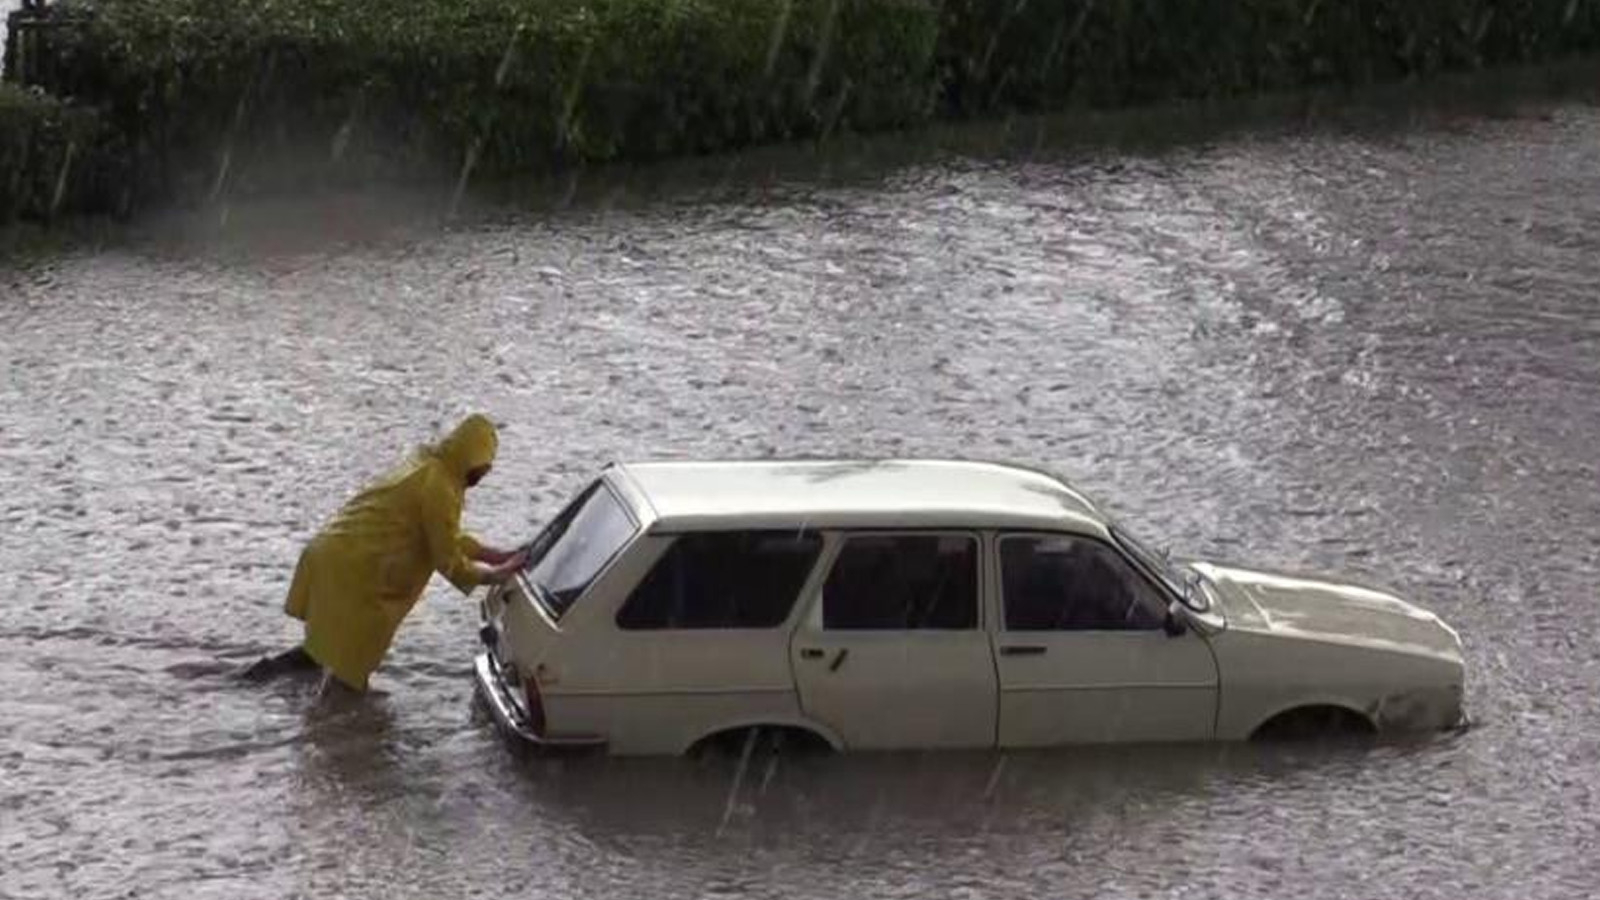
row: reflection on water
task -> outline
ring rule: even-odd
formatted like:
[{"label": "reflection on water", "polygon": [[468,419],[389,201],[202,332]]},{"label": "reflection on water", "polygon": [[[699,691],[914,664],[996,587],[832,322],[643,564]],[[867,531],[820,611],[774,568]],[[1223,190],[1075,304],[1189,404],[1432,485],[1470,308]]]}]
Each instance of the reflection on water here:
[{"label": "reflection on water", "polygon": [[[443,225],[430,197],[270,203],[147,223],[142,238],[107,249],[72,249],[0,270],[0,685],[0,897],[552,896],[1005,897],[1589,897],[1600,868],[1584,848],[1598,841],[1600,631],[1591,615],[1599,544],[1600,318],[1600,113],[1570,101],[1500,118],[1464,117],[1407,129],[1248,132],[1150,152],[997,139],[988,153],[977,131],[928,147],[889,142],[790,164],[778,153],[700,162],[712,179],[666,191],[660,170],[576,186],[571,202],[535,212],[483,208]],[[596,467],[613,458],[791,455],[923,455],[1023,459],[1063,473],[1155,541],[1179,551],[1291,570],[1334,570],[1399,589],[1460,628],[1468,650],[1471,732],[1373,748],[1176,747],[1035,754],[924,754],[754,763],[519,759],[495,738],[469,701],[473,609],[440,587],[416,611],[375,683],[386,694],[355,703],[315,703],[305,683],[246,689],[225,673],[295,637],[279,608],[296,551],[338,497],[470,407],[507,421],[502,465],[469,503],[468,521],[496,541],[525,539]]]}]

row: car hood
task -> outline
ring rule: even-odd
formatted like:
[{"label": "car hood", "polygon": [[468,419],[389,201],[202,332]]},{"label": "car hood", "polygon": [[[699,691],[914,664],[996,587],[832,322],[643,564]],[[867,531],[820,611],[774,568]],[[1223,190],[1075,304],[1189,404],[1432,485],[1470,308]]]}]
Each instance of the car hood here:
[{"label": "car hood", "polygon": [[1191,565],[1213,584],[1229,627],[1322,641],[1352,644],[1461,660],[1461,644],[1455,631],[1430,612],[1383,591],[1343,582],[1200,562]]}]

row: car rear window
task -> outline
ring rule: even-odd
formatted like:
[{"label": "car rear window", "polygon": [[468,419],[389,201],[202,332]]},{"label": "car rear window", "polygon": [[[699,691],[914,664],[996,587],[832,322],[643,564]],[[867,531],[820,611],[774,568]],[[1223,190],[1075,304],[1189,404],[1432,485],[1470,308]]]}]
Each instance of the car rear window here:
[{"label": "car rear window", "polygon": [[785,622],[821,549],[821,536],[808,532],[739,531],[679,535],[627,600],[617,615],[617,625],[625,630],[774,628]]},{"label": "car rear window", "polygon": [[544,548],[528,576],[538,590],[539,598],[553,617],[559,619],[581,596],[610,561],[635,534],[637,526],[628,511],[603,482],[596,482],[563,511],[540,537],[537,543]]}]

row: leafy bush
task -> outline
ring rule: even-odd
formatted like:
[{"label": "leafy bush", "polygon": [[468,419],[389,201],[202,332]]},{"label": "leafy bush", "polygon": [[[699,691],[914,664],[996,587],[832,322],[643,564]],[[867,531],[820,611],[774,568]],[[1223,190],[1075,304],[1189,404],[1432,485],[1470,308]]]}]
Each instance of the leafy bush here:
[{"label": "leafy bush", "polygon": [[0,224],[20,218],[47,219],[60,212],[89,208],[115,207],[115,154],[97,116],[91,111],[72,108],[39,92],[0,83]]},{"label": "leafy bush", "polygon": [[134,140],[150,177],[170,190],[206,161],[190,189],[249,170],[254,160],[297,154],[299,175],[379,177],[473,164],[479,172],[521,171],[567,161],[641,159],[821,134],[835,127],[868,130],[908,125],[923,119],[930,96],[936,19],[930,7],[916,0],[374,0],[358,3],[325,0],[100,0],[71,54],[79,63],[56,89],[104,105],[111,120]]},{"label": "leafy bush", "polygon": [[1109,107],[1154,100],[1204,97],[1337,84],[1356,85],[1430,74],[1436,71],[1545,60],[1574,53],[1600,51],[1600,0],[1229,0],[1220,3],[1163,0],[943,0],[938,55],[946,112],[971,116],[1001,108],[1039,109],[1084,106]]},{"label": "leafy bush", "polygon": [[99,165],[64,189],[64,197],[102,205],[126,202],[129,187],[156,199],[210,194],[228,187],[518,172],[575,163],[710,152],[756,143],[907,126],[937,116],[1124,104],[1380,81],[1600,50],[1600,0],[904,0],[62,0],[53,15],[88,16],[89,26],[52,32],[45,87],[86,114],[10,92],[0,114],[5,210],[49,210],[48,181],[69,146],[82,153],[93,121]]}]

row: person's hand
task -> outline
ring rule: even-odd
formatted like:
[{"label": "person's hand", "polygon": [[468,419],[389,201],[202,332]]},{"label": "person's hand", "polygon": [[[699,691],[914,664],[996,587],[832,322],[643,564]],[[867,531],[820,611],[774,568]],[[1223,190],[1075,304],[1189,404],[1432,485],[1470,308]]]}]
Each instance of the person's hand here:
[{"label": "person's hand", "polygon": [[489,568],[485,573],[484,580],[489,583],[500,584],[510,580],[522,569],[527,559],[527,551],[516,551],[505,558],[502,562]]},{"label": "person's hand", "polygon": [[488,546],[483,546],[479,550],[475,560],[493,566],[500,566],[505,564],[517,554],[517,550],[503,550]]}]

